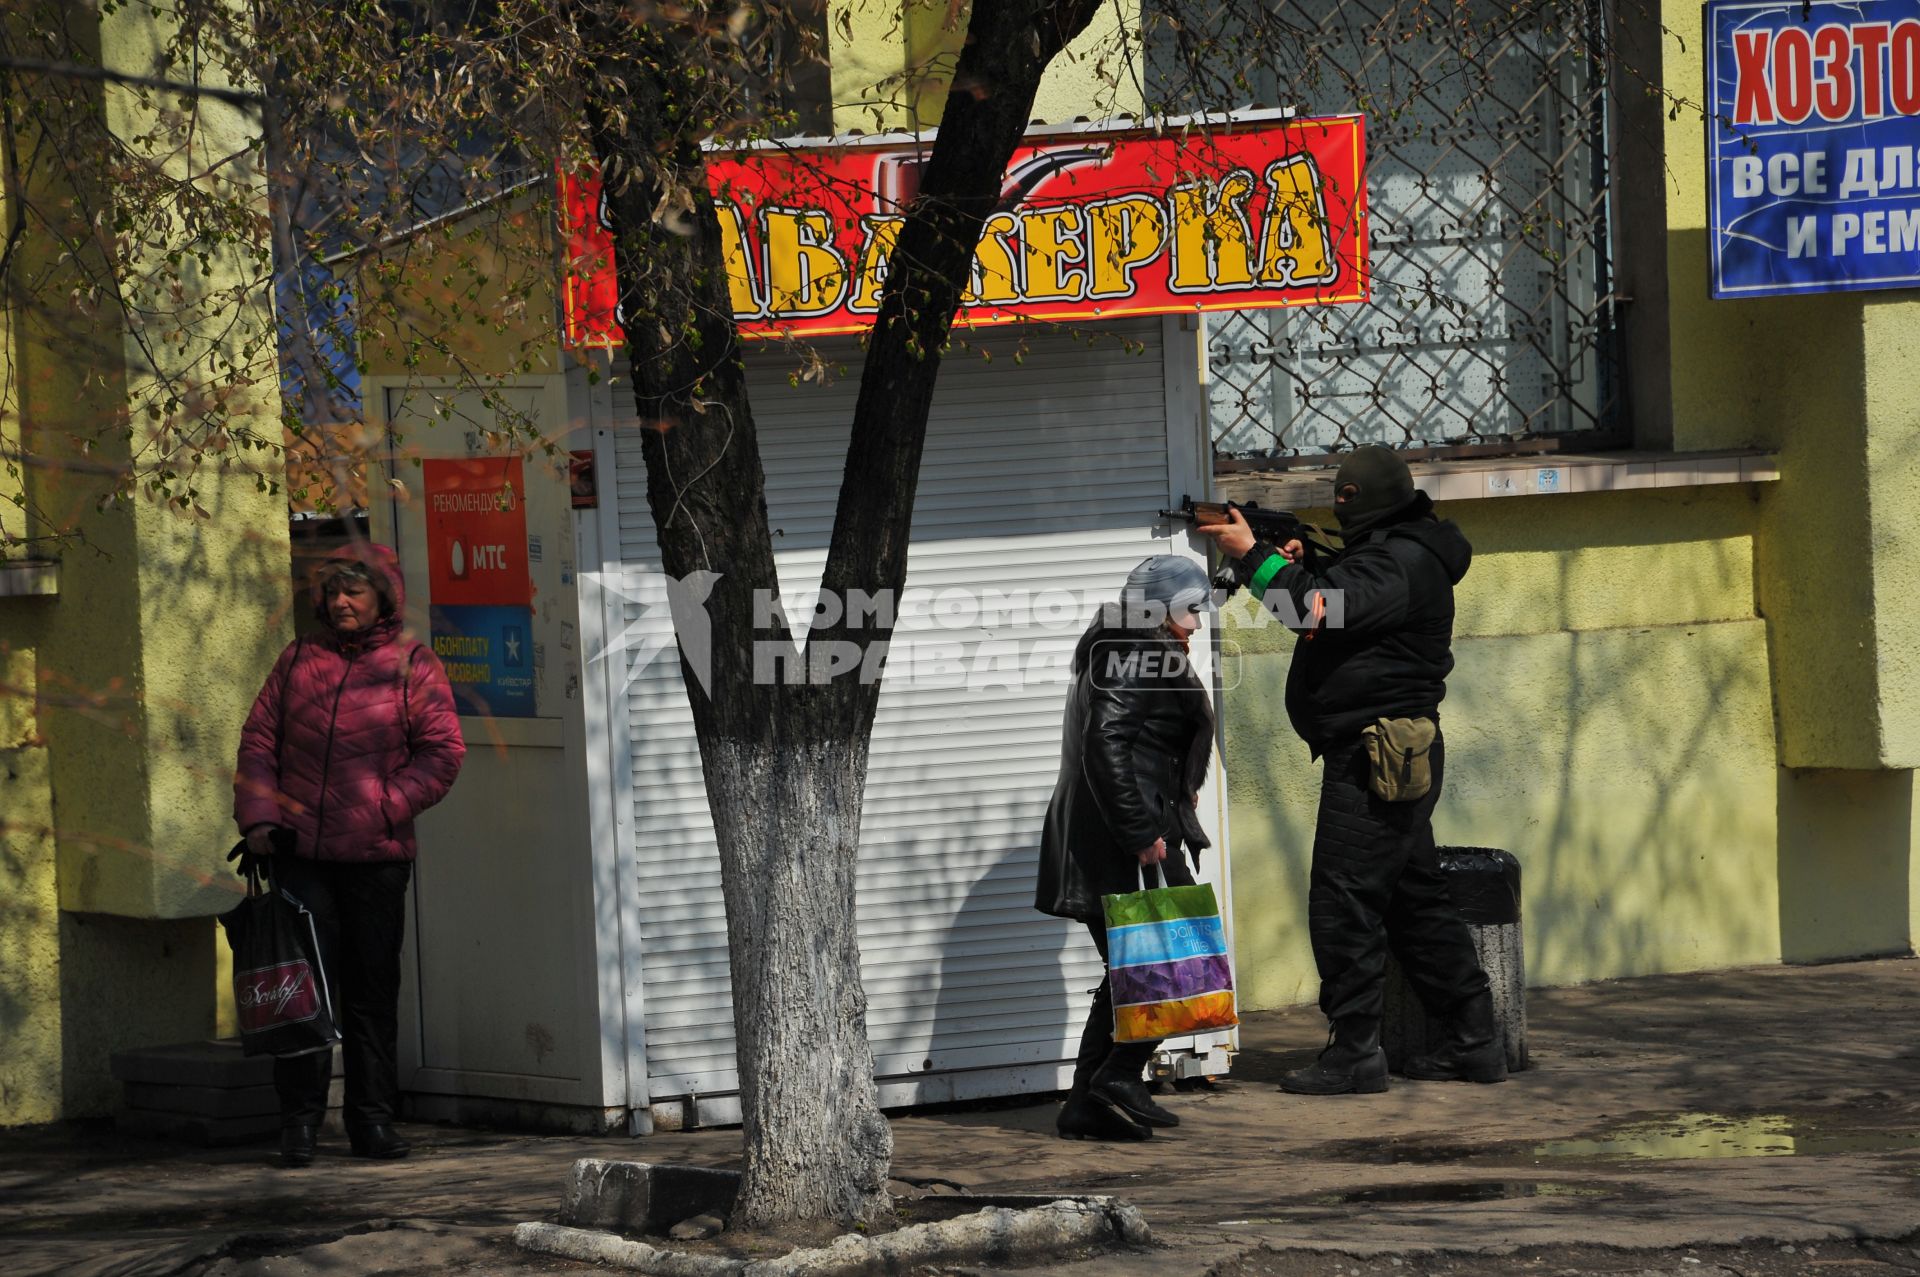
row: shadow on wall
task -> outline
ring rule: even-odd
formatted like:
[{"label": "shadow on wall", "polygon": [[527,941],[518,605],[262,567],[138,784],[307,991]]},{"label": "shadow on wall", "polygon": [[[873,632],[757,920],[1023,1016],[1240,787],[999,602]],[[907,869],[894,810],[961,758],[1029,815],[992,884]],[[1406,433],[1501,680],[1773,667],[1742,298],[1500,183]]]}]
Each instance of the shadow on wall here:
[{"label": "shadow on wall", "polygon": [[[1041,827],[1058,765],[1058,732],[1012,739],[991,759],[938,762],[889,748],[888,735],[876,740],[863,807],[858,887],[861,947],[869,1031],[879,1077],[895,1080],[988,1067],[1050,1066],[1071,1055],[1085,1004],[1080,991],[1098,982],[1099,959],[1077,926],[1033,909]],[[963,1078],[947,1077],[922,1085],[920,1103],[954,1099],[942,1088]]]},{"label": "shadow on wall", "polygon": [[59,1015],[59,931],[46,749],[28,746],[0,750],[0,855],[0,1126],[49,1121],[61,1116],[61,1051]]},{"label": "shadow on wall", "polygon": [[[919,1005],[932,1008],[924,1029],[929,1067],[940,1071],[994,1064],[1045,1067],[1073,1058],[1092,989],[1100,982],[1100,963],[1094,947],[1079,924],[1037,913],[1033,907],[1039,824],[1035,818],[1031,837],[1020,836],[975,874],[937,948],[932,997]],[[1038,1089],[1053,1089],[1050,1080]]]}]

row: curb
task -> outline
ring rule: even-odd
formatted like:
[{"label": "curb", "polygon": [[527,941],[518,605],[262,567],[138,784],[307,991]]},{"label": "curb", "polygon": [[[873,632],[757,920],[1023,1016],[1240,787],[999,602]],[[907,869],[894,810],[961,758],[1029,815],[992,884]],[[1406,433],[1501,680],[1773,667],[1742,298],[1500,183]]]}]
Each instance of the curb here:
[{"label": "curb", "polygon": [[912,1226],[876,1236],[845,1234],[827,1247],[795,1251],[779,1258],[753,1261],[662,1249],[610,1233],[545,1223],[523,1223],[514,1228],[514,1243],[526,1250],[666,1277],[852,1277],[894,1271],[909,1265],[972,1260],[1002,1263],[1092,1244],[1149,1245],[1152,1236],[1144,1218],[1135,1208],[1113,1197],[1064,1198],[1040,1207],[1020,1210],[992,1207],[954,1219]]}]

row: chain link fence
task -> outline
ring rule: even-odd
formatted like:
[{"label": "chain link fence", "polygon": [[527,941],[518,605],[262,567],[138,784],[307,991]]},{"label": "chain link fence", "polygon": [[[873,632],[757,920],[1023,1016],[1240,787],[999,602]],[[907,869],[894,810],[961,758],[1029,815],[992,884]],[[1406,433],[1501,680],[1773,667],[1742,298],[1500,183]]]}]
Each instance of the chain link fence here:
[{"label": "chain link fence", "polygon": [[1368,116],[1371,303],[1225,313],[1208,316],[1209,406],[1217,464],[1228,470],[1277,468],[1370,442],[1437,455],[1545,449],[1573,440],[1583,447],[1614,441],[1618,381],[1610,261],[1604,13],[1598,6],[1542,0],[1514,5],[1475,0],[1438,5],[1397,0],[1280,0],[1279,14],[1296,37],[1287,66],[1264,65],[1245,77],[1254,97],[1316,114],[1358,110]]}]

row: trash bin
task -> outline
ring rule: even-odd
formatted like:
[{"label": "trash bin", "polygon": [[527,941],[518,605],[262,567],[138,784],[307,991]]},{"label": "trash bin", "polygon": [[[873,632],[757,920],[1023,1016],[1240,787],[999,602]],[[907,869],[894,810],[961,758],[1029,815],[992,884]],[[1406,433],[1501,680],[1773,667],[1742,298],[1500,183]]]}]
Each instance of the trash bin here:
[{"label": "trash bin", "polygon": [[[1496,1027],[1504,1042],[1509,1071],[1517,1072],[1527,1068],[1524,960],[1521,921],[1521,872],[1517,859],[1505,850],[1469,847],[1439,847],[1439,864],[1448,881],[1453,899],[1467,924],[1492,990]],[[1382,1041],[1391,1068],[1398,1071],[1409,1057],[1420,1055],[1443,1040],[1444,1025],[1429,1018],[1391,953],[1388,961]]]}]

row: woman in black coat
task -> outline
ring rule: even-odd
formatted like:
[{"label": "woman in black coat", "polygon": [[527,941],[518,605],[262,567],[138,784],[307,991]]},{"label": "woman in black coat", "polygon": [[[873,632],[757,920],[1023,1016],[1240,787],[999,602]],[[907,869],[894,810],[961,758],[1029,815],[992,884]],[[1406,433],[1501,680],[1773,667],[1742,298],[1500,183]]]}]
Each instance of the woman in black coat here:
[{"label": "woman in black coat", "polygon": [[[1107,951],[1101,896],[1136,891],[1158,864],[1170,886],[1195,881],[1179,853],[1183,844],[1195,862],[1209,842],[1196,816],[1197,795],[1210,759],[1214,730],[1206,690],[1192,669],[1186,651],[1202,612],[1214,610],[1211,586],[1201,565],[1179,555],[1147,558],[1130,573],[1119,604],[1105,606],[1076,645],[1063,731],[1062,766],[1043,827],[1036,909],[1085,924],[1105,960]],[[1062,1138],[1148,1139],[1152,1127],[1177,1127],[1179,1118],[1155,1102],[1141,1078],[1158,1042],[1115,1044],[1110,981],[1104,978],[1094,996],[1077,1056],[1072,1088],[1056,1124]]]}]

